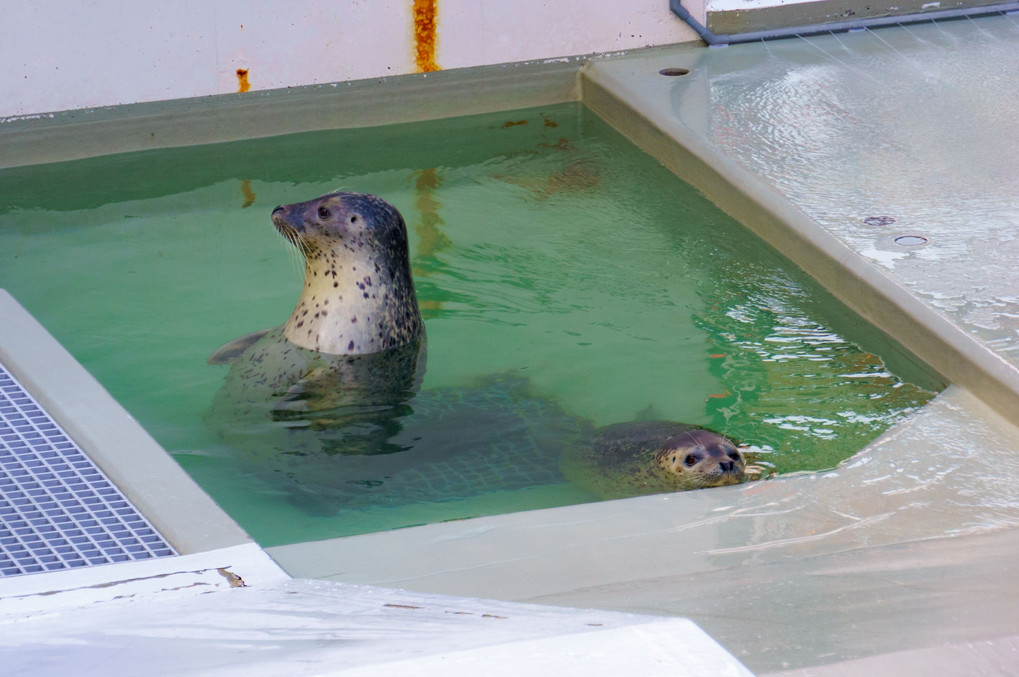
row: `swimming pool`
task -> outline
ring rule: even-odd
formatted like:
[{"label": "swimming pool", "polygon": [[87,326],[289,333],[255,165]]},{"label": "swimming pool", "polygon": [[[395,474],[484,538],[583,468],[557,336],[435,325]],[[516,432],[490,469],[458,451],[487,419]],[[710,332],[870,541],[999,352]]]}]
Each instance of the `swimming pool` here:
[{"label": "swimming pool", "polygon": [[[355,130],[325,131],[222,144],[123,154],[59,164],[10,169],[2,173],[0,285],[10,290],[261,544],[275,545],[480,515],[577,503],[596,499],[558,476],[556,457],[564,443],[554,421],[606,424],[642,418],[672,419],[715,428],[751,445],[767,473],[831,468],[931,398],[943,386],[935,375],[854,315],[794,266],[575,102],[479,116]],[[320,464],[275,463],[268,473],[245,460],[284,452],[278,429],[259,436],[270,451],[251,450],[250,438],[222,439],[202,424],[225,370],[205,364],[207,355],[228,339],[280,323],[288,316],[300,288],[301,264],[269,225],[268,212],[277,204],[298,201],[338,188],[377,193],[395,203],[408,223],[416,285],[429,336],[428,365],[416,413],[403,423],[412,433],[427,428],[432,438],[454,437],[496,476],[507,477],[492,439],[525,452],[523,479],[421,492],[397,480],[410,469],[422,474],[412,451],[388,455],[368,470],[348,461],[324,486]],[[457,422],[435,423],[435,410],[450,406],[468,412]],[[56,195],[46,188],[56,180],[65,188]],[[335,500],[294,500],[310,494]],[[352,499],[350,485],[367,487]]]}]

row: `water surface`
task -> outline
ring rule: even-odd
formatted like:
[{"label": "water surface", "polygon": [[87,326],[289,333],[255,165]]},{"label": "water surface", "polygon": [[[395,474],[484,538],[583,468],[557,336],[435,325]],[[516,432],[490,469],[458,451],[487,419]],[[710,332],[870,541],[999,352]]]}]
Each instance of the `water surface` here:
[{"label": "water surface", "polygon": [[[487,443],[485,421],[504,421],[500,414],[538,410],[537,435],[546,430],[541,415],[592,426],[644,418],[668,419],[709,426],[754,446],[763,465],[780,473],[831,468],[931,398],[942,385],[894,344],[869,327],[768,246],[575,103],[545,108],[363,130],[331,131],[197,147],[135,153],[0,172],[0,284],[24,304],[237,521],[265,546],[438,521],[594,500],[592,496],[562,481],[449,494],[438,499],[402,505],[394,496],[322,514],[293,501],[285,484],[236,462],[240,451],[210,433],[202,421],[226,371],[204,361],[222,343],[248,332],[280,324],[288,317],[300,289],[304,265],[272,228],[268,215],[276,204],[301,201],[338,188],[375,193],[397,205],[407,221],[417,288],[429,335],[424,394],[447,403],[463,392],[482,415],[474,429],[451,426],[448,435],[473,446]],[[522,385],[522,395],[490,401],[494,383]]]}]

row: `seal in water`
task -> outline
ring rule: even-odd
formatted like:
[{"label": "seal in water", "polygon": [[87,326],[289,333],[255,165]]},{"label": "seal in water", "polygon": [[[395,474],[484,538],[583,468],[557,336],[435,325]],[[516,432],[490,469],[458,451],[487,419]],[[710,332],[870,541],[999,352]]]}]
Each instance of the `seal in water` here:
[{"label": "seal in water", "polygon": [[[714,486],[742,481],[743,457],[723,436],[688,425],[658,421],[639,421],[596,428],[591,421],[568,414],[555,400],[535,394],[526,378],[512,372],[488,376],[463,386],[423,390],[407,403],[398,428],[386,432],[389,453],[352,453],[352,434],[363,421],[352,414],[346,426],[323,427],[310,415],[308,428],[290,428],[290,420],[251,428],[247,459],[258,462],[251,467],[268,487],[311,515],[334,515],[343,510],[454,502],[493,492],[520,490],[570,482],[598,498],[617,498]],[[714,478],[711,458],[717,445],[740,460],[714,458],[715,465],[732,464]],[[529,503],[528,495],[520,494],[518,509],[540,507]],[[679,464],[676,474],[662,470],[662,463]]]},{"label": "seal in water", "polygon": [[679,490],[743,481],[744,460],[725,438],[691,426],[659,422],[638,422],[595,429],[591,422],[568,415],[553,401],[533,396],[525,379],[511,375],[490,377],[470,387],[417,392],[424,367],[425,336],[410,271],[406,225],[396,209],[376,196],[334,192],[311,201],[276,208],[271,215],[275,227],[306,258],[305,281],[297,305],[284,326],[238,338],[214,353],[208,362],[231,367],[205,419],[236,457],[311,514],[335,514],[338,509],[460,499],[475,494],[562,482],[565,476],[600,495],[615,496]]},{"label": "seal in water", "polygon": [[209,358],[209,363],[232,365],[206,419],[223,437],[242,438],[266,433],[265,422],[284,422],[288,432],[268,445],[278,453],[377,453],[385,450],[385,440],[398,430],[402,405],[416,393],[424,368],[425,334],[411,275],[406,224],[394,206],[374,195],[337,191],[306,202],[276,207],[271,216],[277,231],[300,251],[305,260],[305,281],[295,309],[283,327],[256,332],[227,343]]},{"label": "seal in water", "polygon": [[564,475],[572,482],[603,498],[618,498],[640,494],[680,491],[742,483],[746,478],[746,460],[736,443],[717,433],[700,427],[665,421],[636,421],[606,426],[598,429],[593,444],[577,446],[567,451],[561,464]]}]

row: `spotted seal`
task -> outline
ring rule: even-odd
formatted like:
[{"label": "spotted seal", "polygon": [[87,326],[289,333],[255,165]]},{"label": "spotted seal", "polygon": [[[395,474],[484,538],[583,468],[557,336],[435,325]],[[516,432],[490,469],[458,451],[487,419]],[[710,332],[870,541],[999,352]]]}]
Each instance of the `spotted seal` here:
[{"label": "spotted seal", "polygon": [[[425,332],[411,275],[406,224],[396,207],[375,195],[336,191],[305,202],[276,207],[271,214],[275,229],[301,253],[305,261],[304,283],[297,303],[286,323],[277,328],[254,332],[226,344],[208,358],[210,364],[230,364],[230,369],[205,419],[222,435],[236,439],[264,433],[266,422],[282,422],[295,433],[277,441],[275,451],[306,453],[343,449],[345,454],[376,449],[398,428],[401,408],[419,387],[425,364]],[[335,435],[313,434],[332,429]],[[353,442],[336,442],[336,435]]]},{"label": "spotted seal", "polygon": [[[399,409],[398,424],[380,430],[370,449],[358,432],[371,421],[370,410],[347,406],[336,410],[288,414],[269,423],[235,429],[234,444],[246,442],[247,471],[260,477],[270,495],[281,496],[311,515],[334,515],[341,511],[418,504],[458,502],[479,495],[570,483],[583,492],[564,491],[576,500],[625,497],[729,484],[742,480],[743,457],[725,438],[709,431],[675,423],[648,420],[597,427],[591,421],[569,414],[556,400],[536,394],[527,378],[513,372],[486,376],[466,385],[420,390]],[[520,494],[517,509],[543,507],[541,494]],[[662,469],[663,464],[678,466],[670,473]]]},{"label": "spotted seal", "polygon": [[592,444],[574,446],[566,452],[561,463],[563,473],[570,481],[603,498],[617,498],[641,494],[669,492],[737,484],[746,480],[746,459],[735,442],[706,428],[666,421],[635,421],[606,426],[598,429]]},{"label": "spotted seal", "polygon": [[570,480],[600,496],[612,497],[741,482],[745,461],[726,438],[691,426],[659,422],[637,422],[596,429],[589,421],[568,415],[553,400],[532,396],[527,380],[513,375],[492,376],[468,387],[418,392],[425,363],[425,334],[410,273],[406,225],[395,207],[373,195],[337,191],[303,203],[277,207],[272,213],[273,226],[305,257],[305,282],[293,312],[283,326],[253,333],[226,344],[209,358],[211,364],[230,364],[230,369],[205,418],[230,452],[243,458],[248,472],[270,479],[274,487],[313,514],[332,514],[341,508],[452,500],[479,493],[515,489]]}]

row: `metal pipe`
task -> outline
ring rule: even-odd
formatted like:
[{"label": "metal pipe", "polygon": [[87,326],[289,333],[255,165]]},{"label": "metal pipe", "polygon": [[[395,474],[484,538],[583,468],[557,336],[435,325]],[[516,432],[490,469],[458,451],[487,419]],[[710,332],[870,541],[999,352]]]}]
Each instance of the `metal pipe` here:
[{"label": "metal pipe", "polygon": [[729,34],[715,34],[695,19],[679,0],[670,0],[670,7],[673,12],[694,29],[705,42],[713,46],[722,46],[739,43],[800,36],[805,36],[900,24],[924,22],[1000,14],[1019,10],[1019,1],[983,6],[951,9],[891,16],[876,17],[837,22],[812,24],[761,31]]}]

